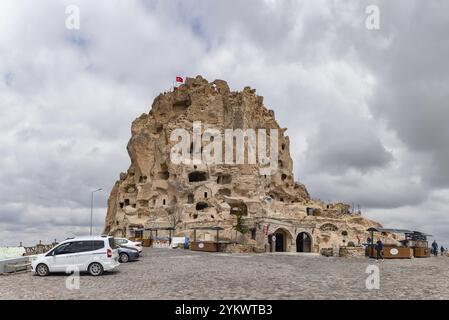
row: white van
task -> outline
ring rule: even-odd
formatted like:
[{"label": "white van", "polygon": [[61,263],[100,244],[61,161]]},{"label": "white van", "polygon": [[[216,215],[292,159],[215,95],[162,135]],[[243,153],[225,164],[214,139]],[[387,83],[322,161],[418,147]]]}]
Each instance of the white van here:
[{"label": "white van", "polygon": [[62,242],[54,248],[47,252],[37,256],[32,259],[32,271],[41,276],[45,276],[52,272],[66,272],[76,270],[82,272],[87,271],[93,276],[101,275],[105,271],[110,271],[119,265],[118,256],[118,251],[113,237],[109,236],[88,236],[69,239]]}]

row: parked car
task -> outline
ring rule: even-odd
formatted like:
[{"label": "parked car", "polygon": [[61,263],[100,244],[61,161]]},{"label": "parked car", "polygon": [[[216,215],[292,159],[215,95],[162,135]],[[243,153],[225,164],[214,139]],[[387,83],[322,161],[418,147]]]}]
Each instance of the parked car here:
[{"label": "parked car", "polygon": [[123,263],[127,263],[127,262],[136,260],[138,259],[140,254],[139,253],[137,249],[132,248],[128,247],[118,246],[119,262]]},{"label": "parked car", "polygon": [[109,236],[88,236],[69,239],[64,241],[44,254],[38,255],[32,259],[32,271],[41,276],[45,276],[52,272],[65,272],[70,269],[82,272],[88,272],[93,276],[99,276],[105,271],[111,271],[119,265],[119,257],[117,248],[113,237]]},{"label": "parked car", "polygon": [[139,253],[141,253],[143,248],[142,246],[142,242],[137,242],[129,240],[125,238],[114,238],[115,240],[116,245],[118,245],[122,247],[127,247],[137,249]]}]

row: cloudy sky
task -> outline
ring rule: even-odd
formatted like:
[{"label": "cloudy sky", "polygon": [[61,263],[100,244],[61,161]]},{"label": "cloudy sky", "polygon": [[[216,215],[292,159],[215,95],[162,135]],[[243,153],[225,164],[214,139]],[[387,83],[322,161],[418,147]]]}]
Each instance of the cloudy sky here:
[{"label": "cloudy sky", "polygon": [[[154,98],[158,93],[169,89],[175,77],[203,75],[208,80],[225,79],[234,91],[250,85],[263,95],[266,106],[273,109],[282,127],[288,127],[295,167],[295,178],[307,185],[312,196],[327,201],[342,201],[361,206],[363,213],[389,227],[411,228],[431,233],[442,243],[449,245],[449,36],[449,2],[444,0],[336,1],[241,0],[237,1],[107,0],[102,1],[2,0],[0,4],[0,201],[0,245],[32,244],[89,232],[90,214],[90,191],[100,187],[105,190],[95,194],[94,226],[96,232],[102,231],[108,194],[120,173],[129,167],[129,159],[126,150],[132,120],[149,109]],[[379,6],[380,29],[368,30],[366,7],[372,4]],[[71,17],[65,12],[68,5],[76,5],[80,11],[80,29],[70,29]]]}]

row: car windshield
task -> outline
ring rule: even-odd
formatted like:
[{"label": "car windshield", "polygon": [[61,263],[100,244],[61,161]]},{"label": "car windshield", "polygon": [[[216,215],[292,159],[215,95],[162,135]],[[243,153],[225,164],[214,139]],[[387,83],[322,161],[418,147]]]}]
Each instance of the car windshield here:
[{"label": "car windshield", "polygon": [[113,237],[110,237],[109,240],[109,244],[112,249],[116,249],[118,247]]}]

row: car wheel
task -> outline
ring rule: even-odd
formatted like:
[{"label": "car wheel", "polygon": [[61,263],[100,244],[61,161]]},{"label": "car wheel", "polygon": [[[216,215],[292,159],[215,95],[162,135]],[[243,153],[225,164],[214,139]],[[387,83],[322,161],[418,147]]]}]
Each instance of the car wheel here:
[{"label": "car wheel", "polygon": [[129,262],[129,258],[128,254],[124,253],[121,253],[119,257],[120,257],[120,262],[125,263]]},{"label": "car wheel", "polygon": [[47,265],[43,264],[39,264],[36,268],[36,272],[38,275],[44,277],[42,276],[47,276],[49,273],[49,269]]},{"label": "car wheel", "polygon": [[90,264],[88,268],[88,272],[93,276],[98,276],[102,274],[104,270],[103,269],[102,265],[99,263],[95,262],[91,264]]}]

